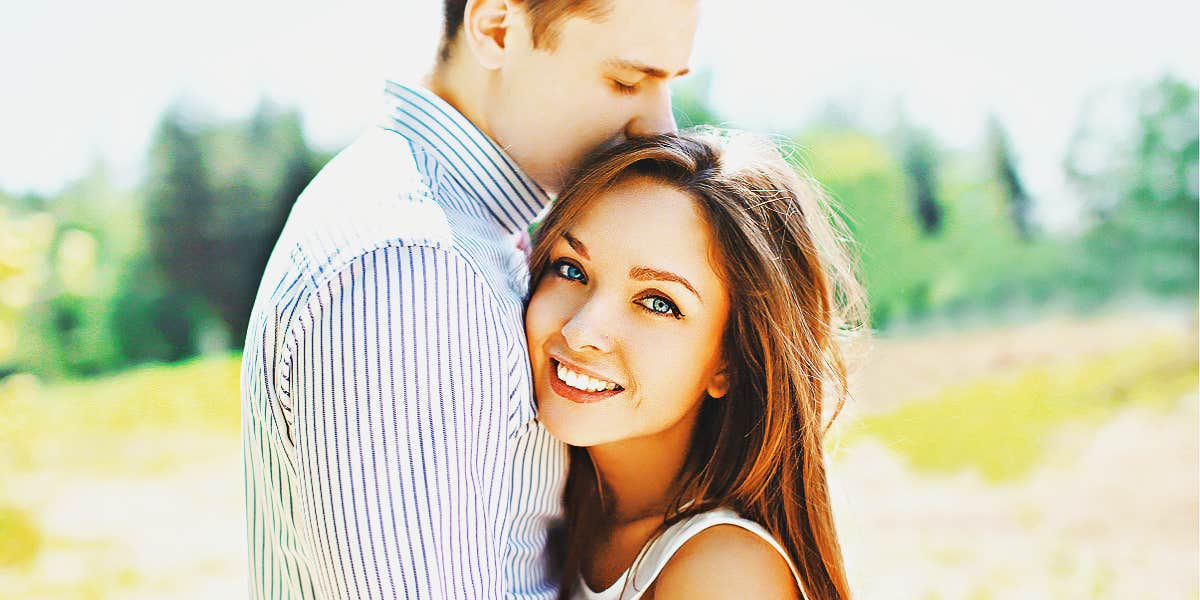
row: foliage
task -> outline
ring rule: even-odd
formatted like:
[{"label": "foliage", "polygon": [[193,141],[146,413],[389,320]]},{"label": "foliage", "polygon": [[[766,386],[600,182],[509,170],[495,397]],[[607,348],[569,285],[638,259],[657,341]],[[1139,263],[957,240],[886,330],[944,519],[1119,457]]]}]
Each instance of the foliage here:
[{"label": "foliage", "polygon": [[951,152],[938,148],[927,134],[901,121],[894,145],[845,121],[812,127],[795,137],[804,151],[798,162],[826,187],[851,228],[871,301],[873,326],[881,329],[933,320],[994,319],[1036,307],[1057,304],[1088,308],[1135,293],[1195,300],[1197,273],[1197,109],[1195,89],[1166,79],[1138,93],[1138,110],[1119,109],[1118,114],[1134,113],[1128,144],[1118,144],[1104,130],[1083,126],[1068,166],[1094,217],[1081,234],[1036,235],[1031,203],[1001,123],[992,118],[987,145],[976,152]]},{"label": "foliage", "polygon": [[142,190],[121,189],[112,183],[103,164],[96,164],[87,175],[52,197],[0,195],[0,375],[22,370],[46,376],[94,375],[144,361],[176,361],[202,352],[240,346],[261,271],[292,204],[325,158],[309,149],[301,131],[298,115],[264,103],[248,121],[208,124],[193,122],[180,107],[164,115],[150,156],[150,175]]},{"label": "foliage", "polygon": [[[264,102],[247,123],[202,128],[189,123],[177,109],[163,119],[153,156],[147,218],[149,253],[163,281],[162,302],[171,302],[184,309],[173,314],[199,314],[210,309],[224,326],[229,347],[240,347],[261,272],[295,198],[317,171],[316,157],[304,141],[297,113],[281,112]],[[182,348],[184,356],[192,353],[196,348]],[[198,326],[176,328],[195,332]],[[196,342],[180,338],[177,343]]]},{"label": "foliage", "polygon": [[850,130],[816,130],[809,132],[799,140],[801,151],[796,157],[805,169],[831,193],[836,208],[845,218],[862,263],[862,271],[871,299],[872,322],[877,326],[884,326],[898,313],[903,313],[927,300],[927,284],[917,276],[925,259],[926,248],[910,213],[905,208],[903,174],[886,146],[866,133]]},{"label": "foliage", "polygon": [[[1097,296],[1107,295],[1130,289],[1142,289],[1161,296],[1183,296],[1195,301],[1197,290],[1200,214],[1198,163],[1200,159],[1200,120],[1196,88],[1167,76],[1131,97],[1100,97],[1086,110],[1078,128],[1065,166],[1084,198],[1093,221],[1081,247],[1089,259],[1079,268],[1081,285]],[[1118,114],[1134,116],[1122,127],[1115,125],[1109,110],[1115,103]]]},{"label": "foliage", "polygon": [[48,267],[48,251],[54,234],[54,222],[51,216],[43,212],[28,214],[12,213],[0,204],[0,364],[11,358],[18,346],[18,330],[25,314],[34,302],[45,283]]},{"label": "foliage", "polygon": [[943,209],[938,192],[937,172],[939,165],[938,150],[935,146],[932,135],[925,131],[919,130],[908,124],[902,122],[900,130],[901,139],[900,146],[901,163],[907,178],[908,193],[911,206],[923,234],[932,236],[940,232],[943,220]]},{"label": "foliage", "polygon": [[932,397],[907,403],[895,412],[867,417],[851,426],[843,439],[845,444],[867,435],[882,441],[909,461],[914,468],[938,472],[953,472],[966,469],[976,469],[986,480],[999,481],[1021,477],[1037,464],[1046,448],[1051,434],[1066,422],[1098,423],[1118,409],[1128,405],[1169,406],[1197,386],[1198,374],[1195,338],[1180,336],[1152,340],[1106,356],[1070,363],[1038,366],[1008,376],[996,376],[943,390]]},{"label": "foliage", "polygon": [[988,121],[988,148],[993,168],[999,181],[1003,186],[1010,216],[1021,240],[1029,240],[1032,236],[1032,201],[1021,178],[1013,151],[1006,132],[1000,120],[993,115]]},{"label": "foliage", "polygon": [[148,261],[136,261],[139,283],[127,278],[127,290],[137,293],[139,298],[161,296],[148,303],[148,311],[175,322],[167,324],[165,331],[187,331],[189,335],[175,339],[164,359],[177,360],[196,352],[195,336],[189,334],[199,328],[199,322],[191,317],[197,312],[190,304],[196,303],[211,282],[213,272],[219,270],[206,252],[213,241],[209,232],[217,197],[214,191],[201,138],[194,126],[186,122],[178,107],[163,117],[151,155],[149,190],[145,211],[146,240]]},{"label": "foliage", "polygon": [[[86,374],[100,371],[117,362],[114,325],[108,313],[116,288],[121,262],[138,246],[138,231],[129,225],[136,220],[136,205],[132,195],[113,186],[103,165],[97,165],[83,178],[65,189],[52,200],[29,197],[0,204],[0,229],[7,229],[6,274],[0,277],[0,289],[5,290],[5,306],[14,345],[7,353],[0,347],[0,364],[21,365],[23,369],[54,374]],[[0,330],[5,330],[5,319],[0,317]]]},{"label": "foliage", "polygon": [[[1086,111],[1066,166],[1089,210],[1079,236],[1041,232],[1033,218],[1032,202],[1001,122],[991,119],[987,144],[977,149],[944,147],[929,132],[902,121],[890,135],[858,127],[851,112],[829,109],[822,121],[790,136],[802,150],[789,155],[826,187],[852,232],[871,301],[873,327],[885,329],[942,320],[986,319],[1052,303],[1090,307],[1134,291],[1195,301],[1197,294],[1197,91],[1169,77],[1136,93],[1114,111]],[[164,114],[150,154],[148,179],[140,189],[126,190],[111,184],[103,164],[53,197],[0,195],[0,375],[24,370],[46,376],[92,375],[147,361],[170,361],[240,346],[263,266],[293,202],[327,157],[312,151],[304,139],[298,114],[264,103],[248,119],[228,122],[201,121],[179,106]],[[676,118],[681,126],[723,123],[711,100],[712,76],[702,71],[673,87]]]},{"label": "foliage", "polygon": [[939,210],[940,232],[929,236],[906,196],[906,174],[894,151],[876,136],[851,128],[814,128],[797,138],[802,151],[796,160],[827,189],[837,210],[843,214],[849,226],[869,293],[873,325],[878,329],[938,317],[959,319],[974,314],[993,314],[1010,307],[1049,302],[1056,294],[1057,279],[1066,267],[1069,248],[1063,240],[1047,239],[1022,244],[1004,208],[1003,189],[986,171],[984,162],[971,155],[944,158],[939,167],[938,196],[947,199]]}]

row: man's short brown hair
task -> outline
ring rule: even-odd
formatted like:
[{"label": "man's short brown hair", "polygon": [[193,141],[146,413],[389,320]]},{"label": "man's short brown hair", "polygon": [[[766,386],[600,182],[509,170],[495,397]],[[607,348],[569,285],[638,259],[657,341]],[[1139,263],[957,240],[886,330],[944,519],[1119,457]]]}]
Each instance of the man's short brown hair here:
[{"label": "man's short brown hair", "polygon": [[[532,28],[532,43],[535,48],[553,51],[557,45],[560,26],[569,17],[577,16],[593,20],[599,20],[607,17],[611,9],[610,0],[522,0],[530,17]],[[444,27],[439,54],[441,61],[449,60],[451,46],[462,27],[467,0],[445,0],[444,5]]]}]

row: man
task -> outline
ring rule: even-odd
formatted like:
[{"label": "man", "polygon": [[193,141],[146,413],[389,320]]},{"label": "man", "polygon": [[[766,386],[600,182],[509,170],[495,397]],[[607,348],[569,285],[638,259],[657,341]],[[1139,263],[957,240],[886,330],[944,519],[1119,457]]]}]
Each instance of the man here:
[{"label": "man", "polygon": [[556,583],[545,553],[548,531],[559,519],[567,453],[536,421],[522,321],[527,268],[515,241],[558,189],[567,173],[591,148],[626,137],[673,129],[668,83],[686,71],[697,17],[696,0],[460,0],[446,2],[446,27],[439,60],[425,87],[388,84],[390,115],[332,160],[301,194],[267,266],[252,315],[242,364],[243,427],[251,594],[259,598],[553,598]]}]

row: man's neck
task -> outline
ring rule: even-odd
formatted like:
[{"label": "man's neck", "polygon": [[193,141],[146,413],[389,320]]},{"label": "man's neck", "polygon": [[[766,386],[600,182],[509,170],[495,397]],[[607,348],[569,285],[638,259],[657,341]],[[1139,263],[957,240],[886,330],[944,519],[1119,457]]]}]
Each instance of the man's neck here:
[{"label": "man's neck", "polygon": [[452,55],[448,60],[438,63],[433,70],[425,77],[423,82],[427,88],[456,109],[491,139],[496,139],[482,109],[486,95],[486,73],[480,72],[478,68],[463,64]]}]

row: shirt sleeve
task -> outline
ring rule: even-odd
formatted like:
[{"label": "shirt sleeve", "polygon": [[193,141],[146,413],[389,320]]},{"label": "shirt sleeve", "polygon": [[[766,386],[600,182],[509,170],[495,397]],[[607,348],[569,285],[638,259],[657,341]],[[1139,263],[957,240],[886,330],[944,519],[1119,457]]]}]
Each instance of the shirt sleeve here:
[{"label": "shirt sleeve", "polygon": [[336,598],[493,598],[503,596],[499,503],[489,500],[501,497],[508,432],[506,422],[511,375],[505,364],[511,337],[500,330],[496,302],[470,266],[459,256],[436,247],[384,247],[361,256],[329,278],[328,284],[314,294],[294,325],[291,385],[293,454],[296,472],[297,524],[317,572],[312,575],[325,596]]}]

